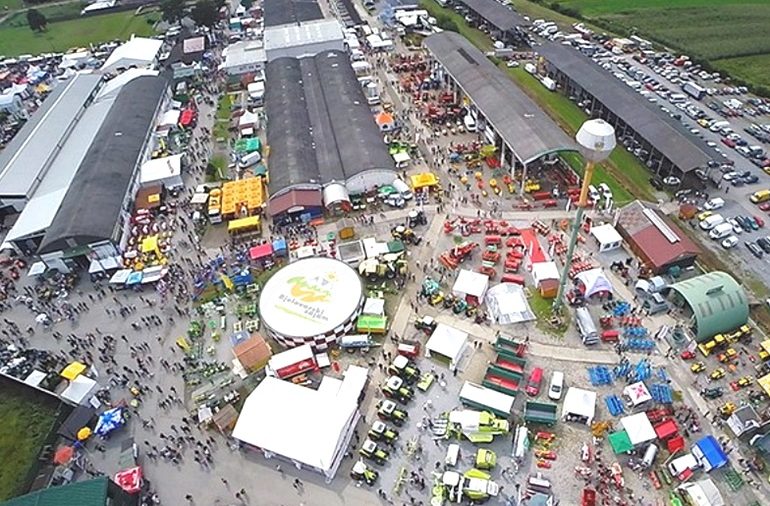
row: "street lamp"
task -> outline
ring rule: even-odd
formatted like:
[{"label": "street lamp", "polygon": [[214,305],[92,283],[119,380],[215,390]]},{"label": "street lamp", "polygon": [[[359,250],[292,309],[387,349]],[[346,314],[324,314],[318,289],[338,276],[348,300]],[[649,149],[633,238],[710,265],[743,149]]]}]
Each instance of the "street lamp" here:
[{"label": "street lamp", "polygon": [[557,296],[553,304],[553,311],[557,312],[561,306],[577,239],[583,216],[584,210],[588,203],[589,187],[593,173],[596,164],[606,159],[614,148],[616,144],[614,129],[610,124],[601,119],[592,119],[583,123],[576,135],[576,140],[580,147],[580,151],[586,161],[579,201],[567,251],[565,264],[560,279]]}]

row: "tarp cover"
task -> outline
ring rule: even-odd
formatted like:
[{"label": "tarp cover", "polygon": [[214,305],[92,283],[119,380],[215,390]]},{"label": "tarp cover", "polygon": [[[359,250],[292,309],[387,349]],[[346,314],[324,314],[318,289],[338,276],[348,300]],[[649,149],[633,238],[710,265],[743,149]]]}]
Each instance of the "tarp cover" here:
[{"label": "tarp cover", "polygon": [[500,283],[487,290],[484,300],[489,311],[489,314],[493,321],[499,324],[508,324],[534,320],[535,316],[529,306],[523,287],[514,283]]},{"label": "tarp cover", "polygon": [[613,450],[614,454],[623,454],[633,450],[633,445],[632,445],[627,432],[625,430],[621,430],[610,434],[609,435],[608,439]]},{"label": "tarp cover", "polygon": [[428,357],[432,352],[443,356],[449,358],[454,367],[460,358],[465,348],[468,334],[463,331],[447,325],[439,323],[426,344],[426,353]]},{"label": "tarp cover", "polygon": [[577,279],[582,283],[585,289],[584,296],[589,297],[599,293],[612,291],[612,285],[603,272],[601,268],[595,268],[582,272],[577,275]]}]

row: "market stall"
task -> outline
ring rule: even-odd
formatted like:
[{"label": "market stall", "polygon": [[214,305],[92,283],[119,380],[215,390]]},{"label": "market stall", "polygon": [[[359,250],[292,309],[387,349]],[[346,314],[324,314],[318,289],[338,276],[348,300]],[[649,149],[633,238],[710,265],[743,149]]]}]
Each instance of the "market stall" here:
[{"label": "market stall", "polygon": [[622,237],[611,224],[605,224],[590,228],[590,233],[596,242],[600,252],[604,252],[614,250],[620,248],[622,245]]},{"label": "market stall", "polygon": [[534,320],[535,316],[528,303],[526,295],[522,286],[514,283],[500,283],[488,289],[484,298],[489,315],[492,321],[503,325]]},{"label": "market stall", "polygon": [[131,494],[137,494],[141,491],[142,485],[142,468],[138,466],[136,467],[125,469],[115,474],[113,481],[125,491]]},{"label": "market stall", "polygon": [[577,274],[576,278],[578,282],[578,287],[585,298],[589,298],[593,296],[598,296],[603,297],[612,292],[613,291],[612,284],[606,276],[601,268],[594,268]]},{"label": "market stall", "polygon": [[254,333],[247,339],[239,343],[233,347],[233,353],[236,359],[240,364],[242,368],[249,372],[253,372],[264,368],[267,364],[272,354],[269,344],[258,334]]},{"label": "market stall", "polygon": [[159,158],[152,159],[146,162],[141,166],[140,173],[140,185],[144,187],[159,184],[161,184],[168,189],[180,188],[185,186],[181,176],[182,160],[182,154]]},{"label": "market stall", "polygon": [[273,251],[272,245],[270,242],[255,246],[249,249],[249,257],[252,262],[256,263],[263,264],[267,262],[272,261]]},{"label": "market stall", "polygon": [[99,387],[96,381],[81,374],[73,379],[61,394],[62,398],[76,405],[86,405],[91,404],[93,399],[95,403],[94,405],[98,406],[99,402],[94,396]]},{"label": "market stall", "polygon": [[569,387],[565,395],[562,407],[562,420],[567,421],[576,422],[590,426],[595,418],[596,404],[596,400],[597,396],[596,392],[574,387]]},{"label": "market stall", "polygon": [[638,382],[627,386],[623,390],[623,396],[630,402],[631,406],[635,408],[651,401],[652,397],[644,382]]},{"label": "market stall", "polygon": [[259,232],[261,229],[261,220],[259,216],[249,216],[247,217],[228,221],[228,233],[232,235],[242,234],[254,232]]},{"label": "market stall", "polygon": [[453,286],[452,292],[456,297],[464,299],[470,304],[477,305],[484,299],[489,283],[489,277],[485,274],[465,269],[461,269]]},{"label": "market stall", "polygon": [[463,331],[439,322],[425,346],[426,356],[430,357],[434,354],[439,355],[449,360],[449,368],[454,371],[458,366],[461,358],[467,346],[467,340],[468,334]]},{"label": "market stall", "polygon": [[643,444],[651,441],[657,438],[657,435],[652,424],[644,411],[636,414],[621,418],[620,425],[627,434],[630,442],[635,448]]},{"label": "market stall", "polygon": [[532,264],[532,274],[535,284],[540,292],[540,295],[545,298],[552,298],[556,297],[558,290],[558,286],[560,275],[556,262],[551,261],[546,262],[537,262]]},{"label": "market stall", "polygon": [[425,172],[419,174],[411,175],[410,178],[411,185],[414,190],[419,190],[423,188],[430,188],[438,185],[439,181],[437,177],[433,173],[429,172]]}]

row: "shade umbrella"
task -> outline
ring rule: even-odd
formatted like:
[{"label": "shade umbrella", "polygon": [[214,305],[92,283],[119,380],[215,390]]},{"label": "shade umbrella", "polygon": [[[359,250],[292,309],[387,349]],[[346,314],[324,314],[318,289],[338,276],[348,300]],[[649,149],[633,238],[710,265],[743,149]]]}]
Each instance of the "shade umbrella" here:
[{"label": "shade umbrella", "polygon": [[58,465],[62,465],[66,464],[70,462],[74,456],[74,448],[71,446],[64,446],[59,448],[58,448],[54,455],[53,462]]},{"label": "shade umbrella", "polygon": [[87,427],[82,427],[77,433],[77,439],[80,441],[84,441],[88,439],[90,437],[92,433],[91,429]]}]

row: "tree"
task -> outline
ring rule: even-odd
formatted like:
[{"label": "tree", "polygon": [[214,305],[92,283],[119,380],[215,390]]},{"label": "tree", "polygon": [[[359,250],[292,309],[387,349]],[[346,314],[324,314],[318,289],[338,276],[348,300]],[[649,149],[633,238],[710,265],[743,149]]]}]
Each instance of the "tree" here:
[{"label": "tree", "polygon": [[163,20],[170,23],[174,23],[180,20],[184,17],[185,4],[185,0],[164,0],[160,5],[160,9],[162,13]]},{"label": "tree", "polygon": [[44,31],[47,27],[47,19],[41,12],[36,9],[29,9],[26,14],[28,23],[31,30],[40,32]]},{"label": "tree", "polygon": [[240,4],[247,10],[251,9],[251,8],[253,4],[253,0],[241,0]]},{"label": "tree", "polygon": [[195,4],[191,11],[190,16],[198,26],[205,26],[210,28],[216,25],[219,20],[219,9],[213,0],[198,0]]}]

